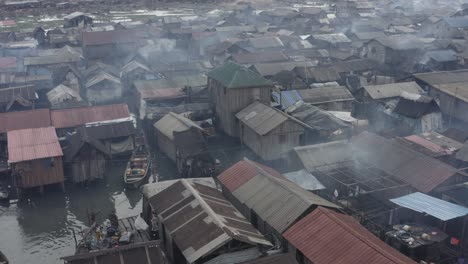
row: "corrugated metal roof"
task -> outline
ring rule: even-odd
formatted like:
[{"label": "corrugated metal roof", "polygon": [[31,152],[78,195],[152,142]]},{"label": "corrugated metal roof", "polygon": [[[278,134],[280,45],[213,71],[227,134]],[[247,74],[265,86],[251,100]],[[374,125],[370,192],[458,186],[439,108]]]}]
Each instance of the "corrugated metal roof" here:
[{"label": "corrugated metal roof", "polygon": [[34,128],[47,127],[51,125],[50,113],[49,109],[37,109],[39,110],[24,111],[0,113],[0,133],[4,133],[8,131],[15,130],[30,128]]},{"label": "corrugated metal roof", "polygon": [[298,263],[291,254],[278,254],[280,255],[276,255],[268,256],[249,261],[240,263],[243,264],[296,264]]},{"label": "corrugated metal roof", "polygon": [[[255,211],[257,215],[281,234],[285,230],[292,224],[301,217],[301,215],[312,207],[318,205],[334,208],[340,207],[314,194],[303,189],[296,184],[288,180],[283,176],[276,173],[272,175],[261,167],[250,161],[246,160],[244,162],[251,163],[250,165],[242,164],[241,169],[245,166],[252,167],[248,176],[236,173],[223,173],[218,176],[219,181],[243,204]],[[240,179],[229,179],[233,177]],[[253,171],[258,171],[255,175]]]},{"label": "corrugated metal roof", "polygon": [[208,261],[203,263],[204,264],[236,264],[251,260],[258,258],[261,254],[258,248],[252,248],[244,250],[230,253],[226,253],[218,256]]},{"label": "corrugated metal roof", "polygon": [[35,86],[31,85],[24,85],[26,86],[12,87],[1,89],[0,90],[0,103],[9,103],[14,100],[18,97],[28,100],[33,100],[38,99],[37,95],[35,91]]},{"label": "corrugated metal roof", "polygon": [[266,62],[278,62],[287,61],[288,57],[281,52],[279,51],[264,51],[266,52],[246,53],[234,54],[233,53],[232,58],[236,63],[243,64],[261,63]]},{"label": "corrugated metal roof", "polygon": [[57,135],[54,127],[46,127],[42,128],[37,128],[17,130],[10,131],[7,133],[9,162],[14,163],[38,159],[54,157],[63,156],[63,153],[59,143]]},{"label": "corrugated metal roof", "polygon": [[400,197],[394,199],[390,199],[390,201],[398,205],[418,212],[427,214],[439,219],[443,221],[447,221],[456,218],[464,216],[468,214],[468,208],[455,204],[439,199],[433,197],[419,192],[418,192]]},{"label": "corrugated metal roof", "polygon": [[222,194],[218,190],[182,179],[154,196],[155,203],[150,204],[155,210],[169,232],[172,239],[181,251],[188,263],[193,263],[223,246],[233,240],[254,246],[258,244],[270,246],[272,244],[266,240],[261,233],[254,228],[231,203],[226,200]]},{"label": "corrugated metal roof", "polygon": [[289,119],[286,114],[263,104],[259,102],[254,102],[236,114],[236,117],[244,124],[253,130],[260,135],[265,135],[285,122]]},{"label": "corrugated metal roof", "polygon": [[468,81],[468,69],[463,69],[464,70],[434,72],[414,74],[414,77],[419,80],[423,81],[431,85],[445,84],[454,83],[463,83]]},{"label": "corrugated metal roof", "polygon": [[345,101],[351,101],[355,99],[350,92],[346,87],[340,86],[326,86],[324,87],[320,87],[311,89],[299,90],[297,92],[301,95],[303,102],[314,104],[318,104],[330,102]]},{"label": "corrugated metal roof", "polygon": [[156,89],[154,88],[148,89],[145,87],[138,87],[137,85],[137,91],[141,99],[158,100],[173,99],[182,98],[186,96],[184,92],[183,92],[181,88],[170,88]]},{"label": "corrugated metal roof", "polygon": [[458,28],[468,28],[468,16],[461,16],[459,17],[447,17],[443,18],[443,21],[445,21],[449,27]]},{"label": "corrugated metal roof", "polygon": [[95,251],[87,253],[79,254],[62,258],[66,264],[81,264],[85,263],[104,264],[132,264],[136,263],[141,264],[170,264],[160,246],[160,239],[151,241],[139,243],[133,243],[129,245],[121,245],[117,247]]},{"label": "corrugated metal roof", "polygon": [[305,170],[300,170],[298,171],[286,173],[284,175],[287,179],[295,183],[304,189],[309,191],[322,190],[326,188],[317,178],[310,173]]},{"label": "corrugated metal roof", "polygon": [[275,102],[276,102],[281,105],[281,106],[283,110],[288,108],[298,102],[298,101],[302,101],[302,97],[301,96],[298,92],[297,90],[289,90],[287,91],[281,91],[280,93],[276,92],[272,92],[272,96]]},{"label": "corrugated metal roof", "polygon": [[320,264],[338,263],[355,264],[371,263],[386,264],[393,264],[416,263],[400,253],[376,237],[362,226],[354,218],[320,207],[319,207],[294,225],[283,234],[287,241],[300,251],[311,263]]},{"label": "corrugated metal roof", "polygon": [[409,184],[416,189],[425,193],[429,192],[450,178],[458,173],[463,174],[453,167],[438,160],[415,151],[407,147],[392,140],[384,138],[375,134],[367,132],[363,132],[352,139],[352,145],[354,157],[363,159],[386,172],[393,175],[397,178]]},{"label": "corrugated metal roof", "polygon": [[207,76],[219,82],[227,88],[242,88],[259,87],[270,86],[273,84],[269,81],[251,70],[231,62],[226,62],[224,65],[213,70],[208,73]]},{"label": "corrugated metal roof", "polygon": [[144,30],[138,29],[133,29],[131,30],[116,30],[112,31],[90,32],[83,32],[82,35],[83,41],[83,46],[100,45],[112,44],[119,43],[129,43],[136,42],[142,39],[145,34]]},{"label": "corrugated metal roof", "polygon": [[270,37],[269,36],[265,37],[251,38],[249,40],[250,45],[255,48],[257,49],[276,48],[280,48],[284,46],[283,42],[277,37]]},{"label": "corrugated metal roof", "polygon": [[78,91],[76,91],[62,84],[61,84],[56,87],[48,92],[47,91],[47,96],[48,100],[52,105],[56,105],[67,101],[74,101],[78,102],[82,101],[82,99]]},{"label": "corrugated metal roof", "polygon": [[157,121],[154,125],[155,129],[160,131],[164,135],[168,138],[172,140],[175,138],[173,132],[179,132],[188,130],[192,127],[198,128],[201,132],[203,129],[191,120],[181,115],[171,112],[166,114],[163,118]]},{"label": "corrugated metal roof", "polygon": [[326,165],[330,165],[336,163],[352,160],[352,150],[350,144],[346,141],[337,141],[307,146],[298,147],[294,148],[295,151],[302,163],[306,170],[310,172],[314,172],[316,167],[320,167]]},{"label": "corrugated metal roof", "polygon": [[377,85],[371,85],[363,86],[363,89],[368,93],[371,98],[376,100],[380,99],[384,99],[396,97],[400,96],[402,92],[406,92],[414,94],[421,94],[424,92],[420,86],[415,82],[405,82],[401,83],[396,83]]},{"label": "corrugated metal roof", "polygon": [[350,43],[352,42],[345,34],[341,33],[334,33],[332,34],[320,34],[312,35],[312,38],[316,40],[319,40],[331,43]]},{"label": "corrugated metal roof", "polygon": [[303,61],[299,62],[293,61],[287,61],[285,62],[278,62],[262,63],[258,63],[254,64],[251,68],[255,70],[257,72],[262,76],[272,76],[277,74],[281,72],[288,72],[293,70],[294,68],[299,67],[312,67],[316,65],[317,64],[311,61]]},{"label": "corrugated metal roof", "polygon": [[[158,202],[153,199],[152,199],[155,195],[171,186],[179,181],[179,179],[176,180],[168,180],[145,184],[142,189],[143,196],[149,200],[153,200],[149,202]],[[209,187],[213,188],[217,188],[216,184],[213,178],[208,177],[204,178],[190,178],[184,179],[190,182],[208,186]]]},{"label": "corrugated metal roof", "polygon": [[283,177],[280,173],[273,169],[269,167],[259,163],[245,159],[240,161],[233,165],[217,176],[218,180],[222,182],[227,189],[232,192],[247,182],[259,173],[259,168],[265,171],[271,175],[275,177]]},{"label": "corrugated metal roof", "polygon": [[54,110],[50,112],[52,121],[52,125],[58,129],[61,128],[70,128],[79,126],[87,123],[104,121],[125,118],[131,117],[130,116],[127,104],[114,104],[112,105],[108,105],[87,107],[66,109]]},{"label": "corrugated metal roof", "polygon": [[419,149],[423,151],[419,151],[430,156],[435,157],[446,155],[451,155],[459,149],[462,148],[463,144],[439,134],[435,132],[426,133],[404,137],[404,139],[411,144],[414,144],[421,147]]}]

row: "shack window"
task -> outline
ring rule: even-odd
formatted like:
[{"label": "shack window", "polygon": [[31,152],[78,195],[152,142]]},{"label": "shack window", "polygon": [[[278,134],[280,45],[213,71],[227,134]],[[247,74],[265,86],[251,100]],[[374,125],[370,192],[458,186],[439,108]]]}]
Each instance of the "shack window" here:
[{"label": "shack window", "polygon": [[284,135],[279,135],[279,142],[280,144],[284,144],[286,141],[286,136]]},{"label": "shack window", "polygon": [[226,95],[227,91],[227,89],[228,88],[224,87],[223,88],[224,95]]},{"label": "shack window", "polygon": [[374,54],[376,53],[376,48],[374,47],[371,48],[371,53]]},{"label": "shack window", "polygon": [[299,262],[297,263],[304,264],[304,257],[303,253],[296,249],[296,260]]}]

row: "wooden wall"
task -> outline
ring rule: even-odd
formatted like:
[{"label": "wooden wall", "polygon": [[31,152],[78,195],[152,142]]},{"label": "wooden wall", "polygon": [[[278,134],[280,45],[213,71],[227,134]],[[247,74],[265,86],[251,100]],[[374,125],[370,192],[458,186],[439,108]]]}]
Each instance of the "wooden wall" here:
[{"label": "wooden wall", "polygon": [[[13,164],[13,171],[17,174],[16,179],[15,178],[17,187],[22,188],[29,188],[64,182],[64,177],[62,157],[55,157],[53,158],[41,159],[29,161],[22,162]],[[51,159],[53,162],[53,167],[52,164]]]},{"label": "wooden wall", "polygon": [[87,181],[92,181],[98,179],[103,179],[105,174],[106,166],[106,159],[104,155],[98,150],[87,145],[73,161],[69,165],[71,175],[71,179],[73,183],[79,183]]},{"label": "wooden wall", "polygon": [[213,79],[209,78],[208,82],[208,86],[211,96],[211,100],[214,104],[216,114],[218,118],[218,127],[222,129],[228,136],[239,137],[239,130],[238,132],[239,125],[235,115],[240,111],[255,101],[259,101],[265,104],[269,105],[271,100],[271,91],[272,87],[268,86],[261,87],[239,88],[231,88],[231,89],[223,87],[220,83]]},{"label": "wooden wall", "polygon": [[160,150],[162,152],[168,156],[175,164],[176,161],[176,147],[173,141],[166,137],[166,136],[156,129],[156,134],[158,147]]},{"label": "wooden wall", "polygon": [[[242,142],[255,152],[260,157],[264,160],[275,160],[285,158],[294,147],[300,146],[300,136],[304,133],[305,129],[300,125],[294,121],[288,120],[264,136],[261,136],[247,126],[241,125],[244,127],[241,131]],[[284,137],[284,141],[280,143],[280,137]]]}]

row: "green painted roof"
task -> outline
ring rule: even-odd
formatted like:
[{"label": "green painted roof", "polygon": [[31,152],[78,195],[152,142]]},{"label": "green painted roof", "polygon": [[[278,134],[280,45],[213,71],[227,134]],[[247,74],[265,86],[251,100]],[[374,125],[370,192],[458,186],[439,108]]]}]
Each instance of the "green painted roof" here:
[{"label": "green painted roof", "polygon": [[268,86],[272,85],[272,83],[258,74],[249,69],[243,67],[237,64],[231,62],[227,62],[222,66],[210,71],[207,76],[218,81],[227,88],[240,88],[255,87]]}]

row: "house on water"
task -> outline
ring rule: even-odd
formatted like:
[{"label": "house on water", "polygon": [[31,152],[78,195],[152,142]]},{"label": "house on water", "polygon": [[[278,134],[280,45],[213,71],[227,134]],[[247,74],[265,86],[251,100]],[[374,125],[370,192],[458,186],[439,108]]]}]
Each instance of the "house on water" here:
[{"label": "house on water", "polygon": [[39,187],[41,193],[46,185],[59,184],[64,188],[64,176],[62,159],[63,153],[59,143],[57,135],[54,127],[44,127],[42,128],[37,128],[8,131],[7,135],[8,141],[8,161],[12,168],[14,183],[16,187],[19,191],[35,187]]},{"label": "house on water", "polygon": [[235,115],[241,110],[256,101],[269,105],[271,96],[271,91],[273,88],[273,84],[258,74],[237,64],[231,62],[227,62],[222,66],[208,73],[208,87],[210,94],[211,100],[214,106],[217,118],[217,126],[230,136],[237,137],[239,134],[239,123]]}]

